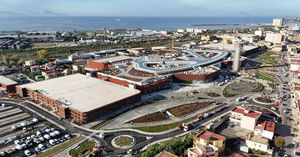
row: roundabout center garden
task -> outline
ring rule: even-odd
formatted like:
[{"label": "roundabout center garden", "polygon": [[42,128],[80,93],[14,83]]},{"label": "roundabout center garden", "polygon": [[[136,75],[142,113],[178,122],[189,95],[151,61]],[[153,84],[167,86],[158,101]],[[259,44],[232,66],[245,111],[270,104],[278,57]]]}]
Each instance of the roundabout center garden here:
[{"label": "roundabout center garden", "polygon": [[132,136],[126,135],[121,135],[117,137],[116,137],[112,140],[112,144],[115,148],[126,149],[130,148],[131,147],[135,144],[135,140]]},{"label": "roundabout center garden", "polygon": [[260,83],[255,81],[242,80],[231,83],[224,88],[223,93],[224,97],[231,97],[243,95],[253,92],[260,92],[264,90],[264,88],[263,84]]}]

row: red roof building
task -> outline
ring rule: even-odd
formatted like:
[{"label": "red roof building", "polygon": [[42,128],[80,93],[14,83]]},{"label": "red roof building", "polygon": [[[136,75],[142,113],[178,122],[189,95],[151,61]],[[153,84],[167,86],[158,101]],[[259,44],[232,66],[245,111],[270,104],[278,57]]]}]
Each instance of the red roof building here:
[{"label": "red roof building", "polygon": [[257,135],[261,135],[261,136],[269,139],[272,140],[274,136],[276,126],[275,122],[271,121],[260,121],[262,122],[258,122],[255,128],[255,132],[253,132]]},{"label": "red roof building", "polygon": [[158,157],[179,157],[169,152],[163,151],[161,152],[157,155],[155,156]]},{"label": "red roof building", "polygon": [[259,118],[261,116],[261,112],[250,110],[248,110],[244,108],[240,107],[236,107],[233,111],[234,112],[242,114],[245,116],[247,116],[253,118]]},{"label": "red roof building", "polygon": [[240,107],[235,107],[231,112],[230,118],[229,118],[231,122],[232,122],[236,125],[251,131],[254,131],[256,125],[258,121],[258,120],[262,113],[257,111],[247,109]]},{"label": "red roof building", "polygon": [[230,157],[248,157],[248,155],[243,155],[239,153],[232,153],[234,154],[230,155]]},{"label": "red roof building", "polygon": [[224,136],[214,133],[210,131],[204,131],[195,136],[194,141],[194,145],[196,145],[200,144],[204,146],[211,145],[218,148],[219,152],[222,152],[224,150],[225,146],[225,142],[226,138]]}]

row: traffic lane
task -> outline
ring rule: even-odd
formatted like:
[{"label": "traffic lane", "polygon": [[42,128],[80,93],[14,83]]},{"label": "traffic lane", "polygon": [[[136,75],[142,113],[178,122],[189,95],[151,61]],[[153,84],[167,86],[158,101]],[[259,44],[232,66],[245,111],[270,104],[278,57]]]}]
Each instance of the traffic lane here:
[{"label": "traffic lane", "polygon": [[[40,118],[44,118],[43,119],[45,118],[46,120],[49,119],[66,128],[66,132],[67,131],[71,133],[73,132],[88,136],[92,134],[93,133],[88,131],[72,126],[74,125],[71,125],[67,122],[63,121],[65,120],[60,120],[55,116],[49,113],[48,112],[41,109],[30,103],[24,102],[23,104],[40,113],[45,116]],[[7,104],[14,105],[16,104],[11,103],[7,103]],[[103,144],[104,144],[103,140],[99,141]],[[0,101],[2,104],[3,102]],[[21,103],[19,102],[18,102],[16,103]]]},{"label": "traffic lane", "polygon": [[[84,130],[81,129],[73,126],[63,120],[60,120],[55,116],[41,109],[30,103],[26,103],[26,101],[24,104],[36,111],[43,114],[46,117],[44,118],[48,118],[52,120],[60,125],[65,126],[68,131],[70,131],[80,133],[88,136],[95,133]],[[132,148],[142,148],[151,143],[159,140],[175,136],[183,133],[183,131],[181,130],[175,130],[175,131],[161,135],[158,135],[153,138],[149,140],[146,140],[140,143],[138,143]],[[199,121],[199,125],[216,117],[216,116],[220,116],[220,115],[233,109],[236,106],[233,106],[223,111],[217,113],[213,116],[206,119],[200,122]],[[110,141],[105,141],[102,139],[97,137],[97,135],[93,135],[92,137],[96,138],[101,144],[101,145],[105,147]],[[125,150],[120,150],[112,148],[114,151],[114,153],[122,152],[123,153],[127,151]],[[140,134],[140,133],[133,132],[131,133],[138,134],[140,135],[138,136],[144,136],[146,137],[147,135]],[[125,130],[124,134],[128,134],[128,130],[127,133]],[[121,132],[123,131],[119,132],[117,133],[123,133]]]},{"label": "traffic lane", "polygon": [[[164,139],[173,138],[176,136],[184,133],[184,131],[178,129],[172,132],[159,135],[154,135],[153,138],[151,138],[140,143],[138,143],[131,148],[130,149],[131,149],[136,152],[136,151],[138,152],[146,146],[154,142],[160,141],[160,140]],[[213,119],[220,116],[221,115],[232,110],[235,107],[239,105],[235,105],[230,107],[229,108],[219,112],[214,115],[202,120],[202,121],[194,123],[194,125],[198,125],[193,129],[192,130],[194,131],[202,125],[202,124],[212,120]],[[129,149],[117,149],[116,148],[114,152],[110,151],[107,152],[109,153],[104,155],[108,155],[125,154],[126,154]],[[121,134],[130,135],[129,132],[118,132],[116,136]],[[143,135],[146,136],[148,135]],[[141,133],[140,135],[142,135]]]}]

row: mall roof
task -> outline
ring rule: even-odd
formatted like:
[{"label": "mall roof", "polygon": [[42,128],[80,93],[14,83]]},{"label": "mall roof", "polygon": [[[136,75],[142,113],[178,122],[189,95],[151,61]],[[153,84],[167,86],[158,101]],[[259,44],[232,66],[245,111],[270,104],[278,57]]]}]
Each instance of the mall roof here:
[{"label": "mall roof", "polygon": [[126,87],[118,85],[105,81],[80,74],[75,74],[53,79],[42,81],[24,85],[20,87],[34,90],[50,98],[58,101],[63,104],[81,112],[88,112],[108,105],[125,99],[132,96],[139,94],[140,92],[139,90],[133,89]]},{"label": "mall roof", "polygon": [[9,85],[13,85],[18,84],[18,83],[9,78],[8,78],[4,76],[0,76],[0,84]]},{"label": "mall roof", "polygon": [[[204,48],[216,48],[229,51],[235,51],[235,44],[231,44],[219,43],[216,43],[212,44],[202,45],[199,47]],[[247,45],[243,45],[243,49],[246,51],[248,51],[258,48],[258,46]]]},{"label": "mall roof", "polygon": [[112,63],[124,61],[128,60],[132,60],[132,57],[124,56],[115,56],[113,57],[103,58],[95,60],[92,61],[94,62],[103,63],[107,62]]}]

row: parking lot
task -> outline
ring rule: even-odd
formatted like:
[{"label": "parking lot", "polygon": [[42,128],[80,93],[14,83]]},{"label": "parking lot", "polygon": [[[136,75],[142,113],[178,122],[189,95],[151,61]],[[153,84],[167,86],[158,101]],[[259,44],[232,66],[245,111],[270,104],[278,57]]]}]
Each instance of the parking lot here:
[{"label": "parking lot", "polygon": [[250,131],[249,131],[240,127],[227,122],[227,123],[222,124],[222,125],[217,131],[218,133],[227,137],[228,138],[245,138],[248,136],[246,135],[252,132]]},{"label": "parking lot", "polygon": [[6,104],[0,104],[0,156],[11,157],[9,156],[16,157],[30,156],[38,154],[50,148],[71,138],[69,134],[50,123],[36,116],[28,111],[22,109],[15,106],[10,106]]}]

